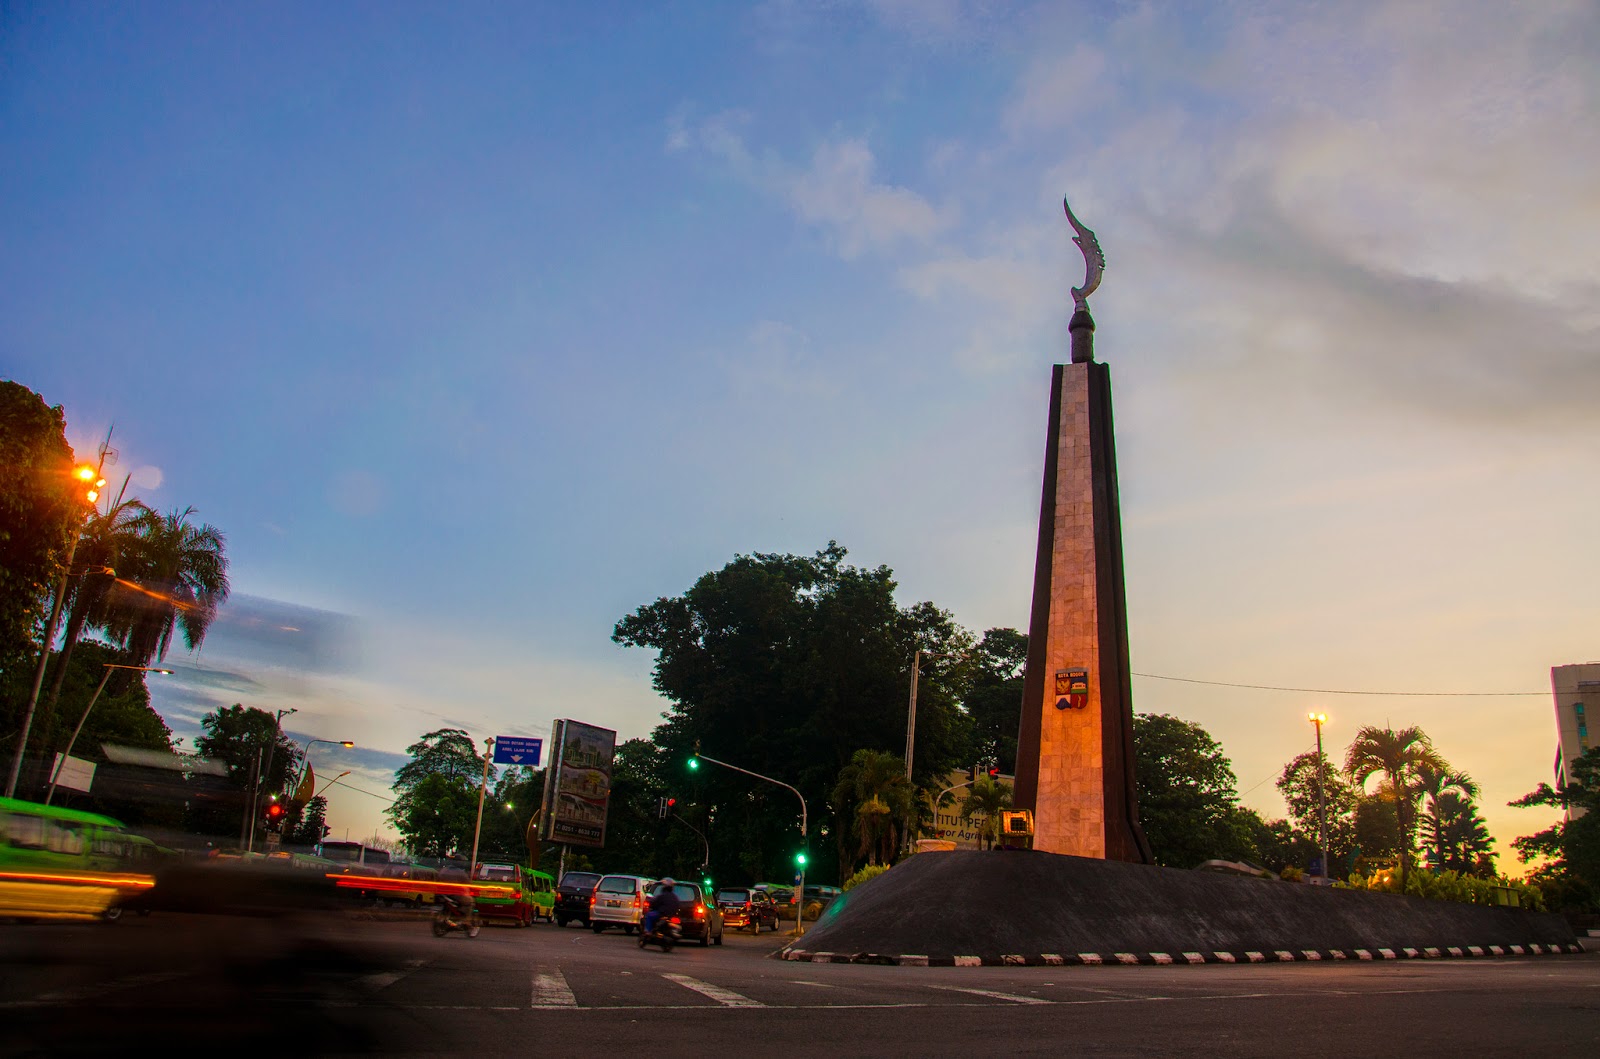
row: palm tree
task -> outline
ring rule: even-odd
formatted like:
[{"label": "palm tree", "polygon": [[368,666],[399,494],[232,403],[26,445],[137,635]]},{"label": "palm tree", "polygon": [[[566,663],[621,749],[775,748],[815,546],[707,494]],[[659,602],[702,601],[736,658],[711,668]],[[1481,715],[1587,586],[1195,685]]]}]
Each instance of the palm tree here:
[{"label": "palm tree", "polygon": [[833,793],[833,804],[842,807],[854,803],[854,826],[860,840],[856,859],[865,859],[872,865],[892,863],[900,838],[915,810],[913,787],[906,777],[903,759],[895,754],[867,749],[856,751],[841,773]]},{"label": "palm tree", "polygon": [[1374,775],[1382,775],[1388,790],[1379,792],[1395,799],[1399,828],[1400,893],[1404,893],[1407,879],[1407,854],[1412,842],[1412,819],[1416,797],[1416,777],[1423,768],[1445,771],[1449,769],[1420,728],[1412,726],[1399,730],[1366,726],[1360,729],[1347,752],[1345,770],[1357,787],[1364,787],[1366,779]]},{"label": "palm tree", "polygon": [[120,577],[108,596],[106,629],[123,646],[130,665],[146,666],[165,657],[177,629],[189,650],[199,647],[217,610],[230,594],[223,533],[208,524],[195,526],[188,522],[195,509],[189,508],[153,518],[133,554],[130,573]]},{"label": "palm tree", "polygon": [[1438,799],[1431,814],[1422,821],[1421,829],[1424,840],[1430,847],[1430,856],[1436,869],[1488,875],[1493,875],[1492,840],[1482,817],[1471,798],[1452,791],[1444,791]]},{"label": "palm tree", "polygon": [[60,696],[70,658],[85,629],[99,627],[108,619],[106,601],[115,578],[94,571],[98,569],[129,572],[126,565],[138,551],[144,538],[155,530],[159,518],[138,499],[124,499],[121,494],[105,513],[96,512],[86,523],[77,546],[77,558],[90,572],[72,581],[67,602],[68,619],[54,675],[43,708],[47,715],[52,711]]},{"label": "palm tree", "polygon": [[1424,799],[1423,844],[1428,853],[1430,863],[1436,870],[1443,867],[1446,855],[1443,839],[1445,829],[1443,819],[1444,799],[1447,794],[1456,794],[1469,801],[1478,794],[1477,785],[1468,775],[1443,768],[1422,767],[1417,772],[1413,792]]},{"label": "palm tree", "polygon": [[992,780],[989,776],[982,776],[973,783],[970,793],[964,798],[961,808],[962,820],[970,821],[975,815],[981,816],[980,837],[991,849],[999,837],[999,830],[1003,811],[1011,805],[1012,788],[1008,785]]}]

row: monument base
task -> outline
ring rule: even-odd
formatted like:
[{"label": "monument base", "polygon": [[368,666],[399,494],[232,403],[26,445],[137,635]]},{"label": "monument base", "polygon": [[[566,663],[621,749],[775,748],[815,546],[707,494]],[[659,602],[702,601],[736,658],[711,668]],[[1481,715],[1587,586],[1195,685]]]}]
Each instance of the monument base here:
[{"label": "monument base", "polygon": [[780,954],[786,959],[891,964],[963,965],[968,964],[1173,963],[1389,959],[1412,957],[1536,955],[1582,952],[1570,926],[1558,915],[1322,887],[1039,852],[950,852],[919,854],[835,900],[815,926]]}]

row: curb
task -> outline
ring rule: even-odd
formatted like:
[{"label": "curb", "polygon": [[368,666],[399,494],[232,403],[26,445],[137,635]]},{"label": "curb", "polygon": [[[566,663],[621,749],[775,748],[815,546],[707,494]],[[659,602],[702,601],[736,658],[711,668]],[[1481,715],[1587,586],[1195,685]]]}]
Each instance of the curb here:
[{"label": "curb", "polygon": [[931,956],[925,955],[827,952],[785,949],[776,954],[782,959],[799,962],[938,967],[1015,966],[1240,964],[1245,963],[1359,961],[1454,958],[1490,958],[1511,956],[1581,954],[1584,950],[1581,945],[1564,943],[1497,946],[1307,950],[1176,952],[1041,954],[1010,954],[995,956]]}]

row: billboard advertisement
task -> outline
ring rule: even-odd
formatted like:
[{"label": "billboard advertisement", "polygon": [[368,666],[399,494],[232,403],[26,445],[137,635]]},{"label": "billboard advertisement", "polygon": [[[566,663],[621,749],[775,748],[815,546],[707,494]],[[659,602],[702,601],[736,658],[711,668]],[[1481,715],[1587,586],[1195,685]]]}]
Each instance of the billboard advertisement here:
[{"label": "billboard advertisement", "polygon": [[553,724],[552,757],[547,772],[543,814],[543,836],[546,840],[578,845],[603,846],[611,782],[611,771],[616,742],[615,731],[570,720],[558,720]]}]

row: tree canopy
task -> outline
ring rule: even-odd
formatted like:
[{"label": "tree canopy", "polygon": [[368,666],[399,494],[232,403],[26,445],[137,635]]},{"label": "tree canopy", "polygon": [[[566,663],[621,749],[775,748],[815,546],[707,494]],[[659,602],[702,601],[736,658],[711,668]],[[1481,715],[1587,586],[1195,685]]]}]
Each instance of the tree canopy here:
[{"label": "tree canopy", "polygon": [[1552,907],[1577,912],[1600,911],[1600,747],[1590,749],[1571,763],[1566,783],[1555,786],[1541,782],[1535,790],[1508,804],[1514,807],[1545,807],[1563,809],[1564,818],[1536,833],[1515,839],[1513,844],[1524,863],[1542,857],[1550,860],[1534,874]]},{"label": "tree canopy", "polygon": [[[672,764],[666,782],[709,807],[713,829],[731,831],[751,854],[753,876],[785,875],[798,841],[799,806],[791,793],[714,766],[689,777],[681,765],[699,743],[707,754],[790,784],[802,791],[811,814],[813,856],[824,875],[835,871],[850,824],[829,803],[838,775],[859,749],[903,754],[911,663],[915,653],[964,655],[972,637],[933,603],[896,604],[894,575],[887,567],[859,568],[846,563],[846,550],[833,542],[813,556],[746,554],[699,578],[685,593],[642,606],[617,622],[612,638],[619,644],[656,650],[653,685],[671,704],[653,740]],[[930,786],[971,754],[970,722],[958,705],[959,666],[928,664],[919,683],[914,776],[919,786]],[[818,843],[825,831],[834,841]]]},{"label": "tree canopy", "polygon": [[37,658],[41,629],[55,579],[60,573],[73,532],[88,509],[71,475],[75,456],[65,437],[65,417],[61,408],[48,406],[38,394],[12,381],[0,380],[0,668],[7,670]]},{"label": "tree canopy", "polygon": [[1245,815],[1239,809],[1232,766],[1219,745],[1202,726],[1167,715],[1135,714],[1133,732],[1141,823],[1158,864],[1189,869],[1208,859],[1247,859],[1255,853],[1252,837],[1253,814]]}]

